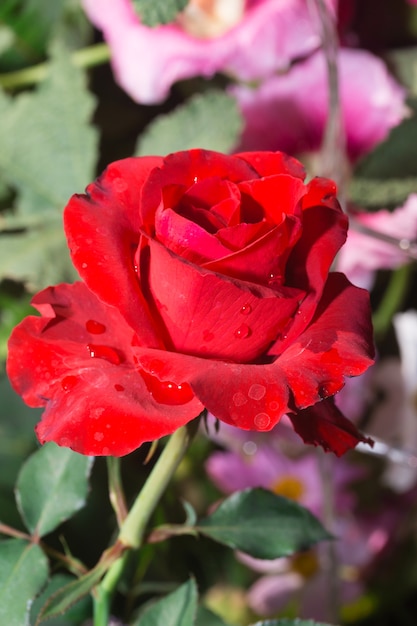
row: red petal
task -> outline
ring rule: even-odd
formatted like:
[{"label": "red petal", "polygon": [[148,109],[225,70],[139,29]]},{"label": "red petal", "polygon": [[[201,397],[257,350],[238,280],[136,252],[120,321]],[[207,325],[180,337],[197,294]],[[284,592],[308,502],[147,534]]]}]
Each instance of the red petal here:
[{"label": "red petal", "polygon": [[252,166],[259,176],[264,177],[279,174],[288,174],[293,177],[305,180],[305,170],[302,164],[296,159],[282,152],[272,152],[264,151],[262,152],[246,152],[238,153],[234,156],[241,159]]},{"label": "red petal", "polygon": [[[331,273],[326,284],[325,290],[313,320],[309,326],[278,358],[273,364],[284,371],[297,408],[305,408],[335,393],[344,386],[344,376],[357,376],[364,372],[373,362],[374,351],[372,337],[371,314],[368,292],[352,285],[343,274]],[[279,342],[271,352],[279,351]]]},{"label": "red petal", "polygon": [[149,289],[163,323],[169,334],[170,344],[175,351],[212,358],[243,362],[252,361],[265,353],[270,345],[287,325],[297,308],[300,294],[297,290],[288,290],[287,297],[270,289],[249,283],[225,278],[186,262],[156,242],[150,241],[150,250]]},{"label": "red petal", "polygon": [[154,440],[172,432],[198,415],[203,407],[195,397],[181,405],[157,402],[148,389],[133,360],[131,345],[134,334],[117,310],[102,303],[81,283],[46,289],[35,297],[33,304],[43,313],[44,317],[27,317],[13,332],[9,342],[8,373],[14,387],[31,406],[46,406],[43,418],[36,430],[41,443],[51,440],[84,454],[95,455],[124,455],[140,446],[143,442]]},{"label": "red petal", "polygon": [[309,183],[307,194],[302,198],[303,212],[303,229],[302,234],[292,251],[287,263],[287,277],[286,284],[293,285],[305,290],[308,294],[300,309],[300,314],[287,334],[287,345],[291,345],[292,341],[300,334],[311,320],[321,296],[328,273],[336,254],[346,240],[348,223],[347,217],[343,214],[335,196],[336,186],[331,180],[315,178]]},{"label": "red petal", "polygon": [[298,433],[305,443],[322,446],[325,451],[332,451],[339,457],[356,446],[360,442],[364,442],[372,446],[373,440],[361,434],[351,422],[346,418],[343,415],[335,405],[333,401],[329,399],[301,411],[294,415],[289,415],[295,431]]},{"label": "red petal", "polygon": [[139,200],[142,188],[150,172],[162,162],[159,157],[128,158],[111,164],[100,178],[87,188],[87,195],[76,195],[72,197],[65,210],[64,216],[65,228],[73,262],[79,273],[89,287],[101,299],[111,305],[117,306],[130,325],[146,345],[160,346],[160,340],[153,326],[146,302],[140,290],[134,267],[133,258],[140,237]]}]

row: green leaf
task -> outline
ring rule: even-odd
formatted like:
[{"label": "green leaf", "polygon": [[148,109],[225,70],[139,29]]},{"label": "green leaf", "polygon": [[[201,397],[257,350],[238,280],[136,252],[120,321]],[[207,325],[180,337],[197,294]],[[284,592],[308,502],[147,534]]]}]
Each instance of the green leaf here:
[{"label": "green leaf", "polygon": [[56,617],[64,613],[90,592],[94,586],[98,583],[108,568],[109,563],[99,563],[96,567],[80,578],[62,587],[48,599],[39,614],[36,621],[35,626],[46,620]]},{"label": "green leaf", "polygon": [[[76,271],[72,264],[64,232],[61,213],[49,211],[45,211],[36,219],[30,219],[26,221],[27,226],[20,232],[0,230],[0,278],[8,278],[25,282],[28,289],[35,291],[54,283],[65,282],[73,282],[77,277]],[[6,220],[6,225],[14,223]]]},{"label": "green leaf", "polygon": [[46,582],[48,574],[48,566],[46,557],[38,545],[29,543],[20,539],[11,539],[0,542],[0,624],[10,626],[27,626],[29,622],[29,613],[31,602]]},{"label": "green leaf", "polygon": [[[34,448],[35,440],[33,429],[40,416],[40,410],[31,408],[24,404],[20,397],[12,389],[6,376],[1,376],[0,382],[0,488],[6,487],[10,489],[10,495],[22,462]],[[4,513],[2,509],[2,518],[4,521]]]},{"label": "green leaf", "polygon": [[61,448],[53,443],[48,443],[32,455],[23,466],[19,475],[16,488],[16,498],[18,507],[29,530],[33,533],[41,537],[55,529],[59,524],[70,517],[84,505],[88,491],[88,479],[92,466],[93,458],[79,454],[67,448]]},{"label": "green leaf", "polygon": [[319,541],[331,538],[329,534],[311,513],[296,503],[264,489],[256,488],[237,492],[225,499],[211,515],[199,522],[195,529],[213,539],[232,548],[241,550],[257,558],[266,559],[272,559],[292,554],[298,551],[309,547]]},{"label": "green leaf", "polygon": [[54,30],[62,15],[66,0],[26,0],[3,0],[0,4],[0,21],[6,24],[13,30],[17,37],[36,53],[40,54],[45,51],[45,46]]},{"label": "green leaf", "polygon": [[404,121],[393,129],[387,139],[376,147],[375,150],[362,160],[355,171],[355,178],[358,177],[369,179],[380,179],[385,180],[390,179],[413,178],[417,177],[417,161],[416,156],[417,134],[417,115],[414,116]]},{"label": "green leaf", "polygon": [[[48,626],[70,626],[74,624],[80,624],[87,619],[91,611],[91,602],[90,598],[84,598],[66,611],[65,616],[60,616],[56,618],[52,618],[48,620]],[[52,577],[42,594],[36,598],[31,608],[31,624],[35,623],[42,606],[59,590],[70,583],[74,582],[74,578],[66,574],[57,574]]]},{"label": "green leaf", "polygon": [[417,98],[417,47],[408,47],[390,51],[385,54],[385,57],[394,71],[397,78],[408,88],[410,94]]},{"label": "green leaf", "polygon": [[75,192],[81,192],[94,175],[94,167],[98,140],[97,131],[89,125],[95,103],[93,96],[87,91],[85,73],[72,64],[66,51],[56,47],[53,54],[49,75],[36,91],[11,98],[0,92],[0,174],[21,193],[17,204],[20,214],[44,211],[52,209],[61,212],[69,198]]},{"label": "green leaf", "polygon": [[196,584],[193,579],[182,585],[175,591],[164,598],[156,602],[143,612],[137,624],[141,626],[193,626],[196,614],[198,596]]},{"label": "green leaf", "polygon": [[195,148],[201,148],[214,150],[222,152],[231,152],[237,143],[243,126],[242,119],[235,100],[220,90],[210,90],[203,94],[199,94],[195,96],[169,114],[157,117],[147,128],[140,138],[136,151],[137,156],[152,155],[165,155],[172,152]]},{"label": "green leaf", "polygon": [[315,622],[310,619],[306,620],[302,619],[269,619],[262,622],[256,622],[256,624],[252,624],[252,626],[330,626],[330,624],[325,624],[321,622]]},{"label": "green leaf", "polygon": [[140,18],[143,24],[152,27],[158,26],[160,24],[166,24],[174,21],[178,13],[180,13],[188,4],[189,0],[133,0],[133,6]]},{"label": "green leaf", "polygon": [[415,177],[379,179],[374,179],[358,177],[352,180],[349,187],[349,199],[360,206],[377,209],[382,208],[397,207],[403,204],[410,194],[417,192],[417,176]]},{"label": "green leaf", "polygon": [[220,617],[204,606],[199,606],[198,608],[196,621],[194,626],[230,626],[224,622]]}]

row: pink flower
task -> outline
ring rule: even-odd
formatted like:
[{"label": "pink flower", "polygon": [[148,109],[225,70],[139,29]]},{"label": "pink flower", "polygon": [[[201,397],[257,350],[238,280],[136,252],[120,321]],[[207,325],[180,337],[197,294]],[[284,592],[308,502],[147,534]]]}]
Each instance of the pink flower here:
[{"label": "pink flower", "polygon": [[[210,12],[205,12],[196,0],[192,2],[176,23],[153,28],[142,25],[130,0],[82,0],[82,4],[89,18],[103,33],[104,38],[111,48],[113,68],[117,82],[136,101],[148,104],[164,100],[174,82],[197,75],[211,77],[217,72],[227,72],[243,80],[249,80],[265,78],[278,70],[286,69],[293,59],[308,54],[320,45],[319,29],[309,10],[305,0],[247,0],[245,9],[243,0],[228,0],[211,3]],[[223,11],[227,5],[229,12]]]},{"label": "pink flower", "polygon": [[[319,150],[328,113],[328,79],[324,56],[319,51],[306,60],[295,65],[284,75],[273,76],[254,89],[247,86],[234,86],[229,91],[236,97],[246,122],[240,146],[243,150],[284,150],[289,153],[296,154]],[[386,137],[390,129],[399,123],[406,113],[405,92],[388,73],[383,62],[364,50],[340,49],[339,64],[342,107],[349,155],[352,161],[367,152]]]},{"label": "pink flower", "polygon": [[[394,244],[382,240],[366,232],[361,232],[351,225],[345,246],[341,249],[337,262],[338,269],[346,274],[351,282],[358,286],[368,289],[372,288],[375,272],[379,269],[393,269],[408,263],[410,259],[406,252]],[[417,194],[411,194],[404,205],[391,212],[383,210],[373,213],[358,213],[354,217],[359,227],[363,227],[397,239],[410,241],[417,238]]]}]

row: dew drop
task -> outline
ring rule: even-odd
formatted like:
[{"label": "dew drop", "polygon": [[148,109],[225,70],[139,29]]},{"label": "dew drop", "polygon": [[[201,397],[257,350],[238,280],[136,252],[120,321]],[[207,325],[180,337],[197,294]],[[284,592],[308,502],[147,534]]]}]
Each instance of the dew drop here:
[{"label": "dew drop", "polygon": [[252,312],[252,308],[250,304],[248,304],[241,307],[240,313],[243,315],[248,315]]},{"label": "dew drop", "polygon": [[193,178],[193,182],[196,183],[198,182],[198,177],[196,176]]},{"label": "dew drop", "polygon": [[242,449],[245,455],[251,456],[254,455],[257,451],[258,447],[256,443],[252,441],[247,441],[243,444]]},{"label": "dew drop", "polygon": [[103,324],[97,321],[91,319],[86,322],[86,329],[89,333],[94,334],[103,334],[106,330],[106,326]]},{"label": "dew drop", "polygon": [[280,404],[276,401],[274,400],[268,403],[270,404],[268,405],[269,409],[273,412],[275,412],[279,411],[280,407]]},{"label": "dew drop", "polygon": [[156,402],[169,405],[179,405],[186,404],[195,397],[189,384],[185,382],[183,383],[177,384],[171,381],[161,381],[154,376],[143,371],[140,372],[148,390],[154,398]]},{"label": "dew drop", "polygon": [[249,398],[254,399],[252,400],[258,401],[262,399],[265,396],[266,392],[266,386],[255,383],[249,389],[248,394]]},{"label": "dew drop", "polygon": [[118,365],[122,362],[119,353],[115,349],[108,346],[100,345],[88,344],[87,347],[89,351],[92,358],[99,358],[105,360],[110,363],[114,365]]},{"label": "dew drop", "polygon": [[249,337],[251,334],[251,330],[248,325],[244,324],[241,324],[234,334],[236,338],[243,339]]},{"label": "dew drop", "polygon": [[96,432],[94,435],[94,439],[99,442],[103,440],[104,438],[104,434],[101,432]]},{"label": "dew drop", "polygon": [[269,415],[266,413],[260,413],[255,416],[254,421],[254,425],[257,429],[262,430],[263,430],[267,429],[269,425],[271,420]]},{"label": "dew drop", "polygon": [[115,390],[119,392],[124,391],[125,387],[119,384],[115,384],[114,386]]},{"label": "dew drop", "polygon": [[62,379],[61,384],[63,390],[65,391],[69,391],[74,388],[78,381],[77,377],[73,375],[69,375]]},{"label": "dew drop", "polygon": [[233,396],[232,398],[233,402],[237,407],[245,405],[248,401],[245,395],[244,394],[240,392],[236,392]]},{"label": "dew drop", "polygon": [[209,342],[213,340],[214,339],[214,335],[211,331],[207,330],[203,331],[203,339],[205,342]]},{"label": "dew drop", "polygon": [[81,265],[82,269],[86,269],[88,266],[89,265],[85,262],[84,261]]}]

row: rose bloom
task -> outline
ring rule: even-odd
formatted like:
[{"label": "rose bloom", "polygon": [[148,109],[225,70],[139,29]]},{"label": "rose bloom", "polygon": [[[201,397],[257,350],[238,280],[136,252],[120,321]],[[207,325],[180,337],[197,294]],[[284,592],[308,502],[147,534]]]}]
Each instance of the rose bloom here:
[{"label": "rose bloom", "polygon": [[344,376],[358,376],[372,364],[373,351],[368,292],[350,284],[343,274],[328,271],[346,237],[347,219],[337,202],[334,182],[317,177],[305,185],[302,164],[281,153],[244,153],[232,156],[204,150],[193,150],[162,157],[130,158],[111,164],[85,195],[74,195],[64,211],[65,229],[74,264],[84,282],[47,288],[35,296],[32,303],[42,316],[25,318],[11,336],[7,370],[13,385],[29,405],[46,408],[37,430],[37,437],[91,455],[123,455],[186,424],[206,408],[220,420],[247,430],[269,431],[286,413],[302,439],[341,454],[363,439],[352,424],[334,407],[331,397],[344,386]]},{"label": "rose bloom", "polygon": [[[151,28],[142,24],[131,0],[82,0],[82,4],[91,22],[100,29],[111,50],[113,70],[118,83],[135,101],[147,104],[159,102],[166,98],[173,83],[180,80],[196,76],[212,77],[216,72],[226,72],[244,81],[260,79],[287,68],[293,60],[308,54],[320,46],[320,24],[305,0],[191,0],[185,9],[173,23]],[[329,4],[333,9],[336,2],[332,0]]]}]

